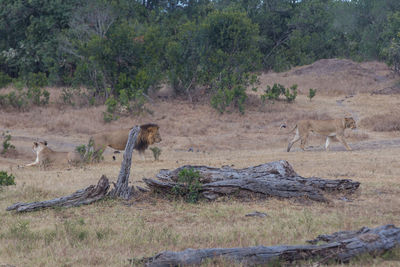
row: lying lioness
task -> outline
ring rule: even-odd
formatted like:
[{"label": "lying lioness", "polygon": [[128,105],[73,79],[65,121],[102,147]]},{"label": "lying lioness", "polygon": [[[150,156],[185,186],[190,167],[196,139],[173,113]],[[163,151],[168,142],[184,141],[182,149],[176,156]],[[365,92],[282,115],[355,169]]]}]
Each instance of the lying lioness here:
[{"label": "lying lioness", "polygon": [[[354,129],[356,128],[356,124],[355,120],[351,117],[347,118],[340,119],[320,120],[303,120],[299,121],[293,129],[288,133],[290,133],[296,130],[296,134],[293,139],[289,143],[287,148],[287,152],[289,152],[293,144],[301,139],[301,144],[300,146],[302,150],[305,150],[305,146],[309,133],[314,132],[326,136],[326,142],[325,147],[328,152],[331,140],[335,137],[345,146],[347,150],[351,150],[351,149],[346,142],[344,136],[344,130],[347,128]],[[285,128],[287,126],[282,124],[281,128]]]},{"label": "lying lioness", "polygon": [[[93,148],[95,153],[101,150],[104,150],[108,146],[116,150],[125,150],[126,144],[128,140],[129,133],[132,128],[128,129],[123,129],[114,131],[110,131],[96,134],[91,137],[91,139],[93,142]],[[159,133],[159,126],[156,124],[145,124],[140,126],[140,132],[135,144],[134,149],[138,150],[139,154],[143,155],[144,151],[148,148],[148,146],[162,141],[161,137]]]},{"label": "lying lioness", "polygon": [[34,142],[32,149],[36,156],[36,160],[33,162],[25,165],[25,167],[39,165],[39,167],[46,167],[50,165],[57,164],[66,165],[71,164],[75,164],[82,160],[80,154],[77,152],[60,152],[54,151],[47,146],[47,142],[45,141],[43,142]]}]

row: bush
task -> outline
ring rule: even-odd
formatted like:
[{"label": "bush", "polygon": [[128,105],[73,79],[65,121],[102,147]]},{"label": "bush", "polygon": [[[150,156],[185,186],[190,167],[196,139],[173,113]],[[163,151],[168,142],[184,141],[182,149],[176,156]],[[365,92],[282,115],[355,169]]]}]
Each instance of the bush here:
[{"label": "bush", "polygon": [[6,153],[11,149],[15,149],[15,146],[10,143],[11,137],[12,139],[11,133],[10,135],[8,131],[7,132],[3,132],[2,135],[4,139],[3,143],[2,144],[3,150],[2,148],[1,154],[5,154]]},{"label": "bush", "polygon": [[103,120],[107,123],[117,119],[120,118],[116,115],[115,114],[118,103],[118,101],[112,96],[106,100],[105,104],[107,107],[107,108],[106,112],[103,112]]},{"label": "bush", "polygon": [[190,203],[197,203],[200,198],[200,194],[201,192],[202,186],[199,180],[200,178],[200,174],[198,171],[194,171],[193,168],[189,168],[191,169],[185,169],[181,170],[178,174],[178,184],[173,188],[172,192],[173,192],[178,196],[183,197],[184,200]]},{"label": "bush", "polygon": [[311,99],[316,95],[316,91],[318,90],[310,88],[309,91],[308,97],[310,100],[311,103]]},{"label": "bush", "polygon": [[76,153],[77,151],[81,157],[82,161],[87,164],[88,163],[95,162],[99,162],[103,160],[104,159],[103,155],[104,149],[100,149],[99,151],[94,151],[93,145],[94,147],[94,142],[92,138],[91,138],[86,146],[84,144],[77,146],[75,149]]},{"label": "bush", "polygon": [[6,87],[6,86],[12,82],[12,78],[7,75],[6,73],[0,72],[0,88]]},{"label": "bush", "polygon": [[10,174],[9,174],[5,171],[0,171],[0,186],[4,186],[15,185],[15,179],[14,175]]},{"label": "bush", "polygon": [[30,74],[28,80],[25,81],[20,79],[13,82],[13,86],[17,89],[6,94],[0,95],[0,101],[1,107],[12,107],[17,109],[23,111],[27,110],[30,106],[34,105],[39,106],[44,106],[49,104],[50,94],[46,89],[40,88],[47,84],[47,80],[45,74],[39,73],[37,74]]},{"label": "bush", "polygon": [[288,88],[285,89],[285,94],[284,94],[286,98],[287,102],[293,102],[295,99],[297,95],[297,84],[295,84],[291,86],[290,89]]},{"label": "bush", "polygon": [[262,94],[260,99],[264,102],[267,100],[265,99],[272,100],[273,103],[275,100],[279,100],[280,96],[283,95],[286,97],[286,101],[289,102],[293,102],[295,99],[297,95],[297,84],[292,85],[290,88],[285,88],[283,85],[275,83],[271,88],[268,84],[263,96]]}]

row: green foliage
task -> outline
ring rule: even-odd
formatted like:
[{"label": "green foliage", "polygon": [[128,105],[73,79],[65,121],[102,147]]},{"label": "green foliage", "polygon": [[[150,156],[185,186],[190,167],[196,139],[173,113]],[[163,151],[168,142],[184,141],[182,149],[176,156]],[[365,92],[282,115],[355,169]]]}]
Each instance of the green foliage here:
[{"label": "green foliage", "polygon": [[106,123],[110,122],[114,120],[117,120],[119,117],[116,115],[115,114],[118,103],[118,101],[113,97],[111,97],[107,99],[105,103],[107,107],[107,108],[106,112],[103,112],[103,118]]},{"label": "green foliage", "polygon": [[40,73],[42,72],[36,73],[34,73],[30,72],[26,78],[26,86],[29,88],[39,88],[44,87],[48,85],[48,81],[45,73]]},{"label": "green foliage", "polygon": [[12,82],[12,78],[10,77],[5,73],[0,71],[0,88],[6,87],[8,85]]},{"label": "green foliage", "polygon": [[286,88],[285,92],[284,96],[285,95],[287,102],[293,102],[295,99],[297,95],[297,86],[298,88],[297,84],[295,84],[291,86],[289,90],[289,88]]},{"label": "green foliage", "polygon": [[[374,59],[385,60],[397,71],[400,67],[400,39],[399,35],[400,15],[400,0],[371,0],[349,1],[323,0],[295,1],[190,1],[178,4],[167,1],[106,1],[102,0],[86,1],[75,0],[67,1],[20,1],[3,0],[0,5],[0,48],[0,87],[6,86],[13,78],[14,84],[25,80],[27,89],[0,95],[0,107],[12,107],[24,111],[31,105],[46,105],[48,101],[48,92],[39,88],[49,85],[73,86],[77,88],[84,86],[89,90],[88,95],[80,95],[86,104],[103,103],[113,95],[120,106],[132,113],[139,114],[144,110],[143,95],[156,88],[161,81],[169,82],[177,94],[184,95],[191,101],[198,88],[207,88],[212,98],[211,104],[223,113],[231,105],[243,112],[245,95],[241,79],[231,79],[231,86],[222,85],[220,80],[227,79],[227,73],[240,77],[246,73],[268,69],[282,71],[298,65],[308,64],[322,58],[344,57],[361,61]],[[65,103],[74,105],[69,92],[65,91],[63,97]],[[295,97],[295,92],[288,90],[287,96],[289,101]],[[106,121],[115,119],[114,114],[105,114]],[[265,96],[273,99],[275,95]]]},{"label": "green foliage", "polygon": [[15,185],[15,179],[14,175],[10,174],[9,174],[5,171],[0,171],[0,186],[4,186]]},{"label": "green foliage", "polygon": [[4,138],[2,145],[2,149],[1,154],[4,154],[13,149],[15,149],[15,147],[10,141],[12,138],[11,134],[7,131],[5,132],[2,133],[3,140]]},{"label": "green foliage", "polygon": [[0,95],[0,101],[1,107],[12,107],[22,111],[26,110],[33,105],[40,106],[44,106],[49,103],[50,93],[46,89],[40,88],[47,84],[47,79],[45,74],[41,73],[35,74],[30,72],[26,81],[22,79],[15,80],[13,84],[16,89],[8,93]]},{"label": "green foliage", "polygon": [[317,89],[314,89],[310,88],[309,91],[308,98],[310,99],[310,103],[312,99],[316,94]]},{"label": "green foliage", "polygon": [[267,86],[267,87],[264,94],[262,96],[261,94],[261,99],[265,102],[266,99],[271,100],[278,100],[280,95],[285,93],[285,91],[286,91],[284,86],[280,84],[277,84],[275,83],[272,88],[268,85]]},{"label": "green foliage", "polygon": [[297,84],[292,85],[290,88],[285,88],[283,85],[275,83],[271,88],[268,84],[265,93],[261,95],[261,99],[264,103],[268,98],[268,100],[272,100],[273,104],[275,100],[279,100],[280,96],[283,95],[285,96],[287,102],[293,102],[295,99],[297,95]]},{"label": "green foliage", "polygon": [[94,142],[92,138],[91,138],[88,143],[87,145],[82,144],[82,145],[77,146],[75,149],[76,152],[78,152],[82,160],[82,162],[87,164],[93,162],[99,162],[103,160],[104,160],[103,154],[104,150],[105,149],[101,149],[98,151],[94,151]]},{"label": "green foliage", "polygon": [[152,151],[154,159],[156,160],[154,161],[158,161],[159,160],[159,156],[161,155],[162,150],[160,148],[156,147],[151,147],[150,150]]},{"label": "green foliage", "polygon": [[190,203],[197,203],[200,198],[200,194],[202,189],[202,186],[199,180],[200,178],[200,173],[197,171],[193,170],[193,168],[189,168],[191,169],[182,169],[178,174],[178,178],[177,185],[173,187],[172,192],[176,195],[182,197],[186,201]]}]

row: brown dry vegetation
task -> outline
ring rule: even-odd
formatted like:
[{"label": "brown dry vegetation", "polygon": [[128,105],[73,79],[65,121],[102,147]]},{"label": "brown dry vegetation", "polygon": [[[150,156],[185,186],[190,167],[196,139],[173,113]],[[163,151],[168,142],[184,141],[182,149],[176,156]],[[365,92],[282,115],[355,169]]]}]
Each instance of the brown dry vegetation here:
[{"label": "brown dry vegetation", "polygon": [[[301,91],[295,103],[290,104],[280,101],[263,105],[257,96],[263,92],[250,92],[249,105],[244,116],[234,112],[221,115],[206,103],[191,104],[176,100],[157,100],[147,107],[154,112],[140,117],[125,117],[109,124],[103,124],[102,113],[106,107],[76,108],[60,105],[56,96],[57,88],[49,88],[53,96],[49,108],[35,108],[30,112],[0,111],[0,131],[8,129],[13,137],[11,141],[17,148],[17,156],[0,158],[0,169],[15,174],[17,185],[0,190],[0,264],[12,264],[18,266],[129,266],[129,259],[153,255],[161,250],[182,250],[186,248],[227,247],[261,245],[300,244],[321,234],[388,224],[400,225],[400,165],[398,159],[400,151],[400,134],[398,130],[375,131],[373,126],[382,120],[375,117],[387,114],[399,114],[400,95],[370,95],[373,90],[388,86],[396,81],[384,64],[374,62],[358,64],[347,60],[325,60],[284,73],[266,73],[261,76],[261,89],[276,82],[289,86],[296,82]],[[135,151],[131,173],[131,183],[142,186],[141,177],[152,177],[162,168],[172,169],[186,164],[215,166],[232,165],[237,168],[283,159],[288,160],[299,174],[306,177],[315,176],[334,179],[348,178],[361,182],[361,190],[348,201],[334,197],[328,204],[269,199],[244,202],[232,199],[194,204],[148,196],[140,201],[126,203],[122,201],[106,200],[87,206],[68,209],[53,209],[23,214],[4,211],[6,207],[16,202],[29,202],[62,196],[96,183],[103,173],[115,182],[123,155],[118,153],[116,162],[111,160],[111,150],[106,152],[104,162],[79,168],[41,170],[34,168],[17,169],[16,165],[35,160],[30,146],[35,138],[46,139],[54,150],[71,151],[75,145],[86,143],[90,134],[108,129],[114,129],[148,122],[159,123],[163,141],[156,145],[162,149],[160,161],[153,161],[151,152],[146,151],[146,161],[142,161]],[[308,118],[317,119],[341,117],[350,114],[356,118],[359,129],[346,132],[348,142],[355,150],[348,153],[340,143],[333,143],[331,152],[323,151],[324,139],[314,134],[309,140],[310,151],[302,152],[296,143],[292,153],[284,153],[289,137],[285,129],[279,130],[280,123],[286,122],[290,128],[297,120]],[[350,265],[399,266],[400,251],[396,251],[384,257],[364,257]],[[266,218],[244,217],[253,210],[268,213]],[[318,89],[316,97],[310,102],[306,95],[309,87]],[[221,261],[220,266],[230,265]],[[191,147],[195,152],[187,152]]]}]

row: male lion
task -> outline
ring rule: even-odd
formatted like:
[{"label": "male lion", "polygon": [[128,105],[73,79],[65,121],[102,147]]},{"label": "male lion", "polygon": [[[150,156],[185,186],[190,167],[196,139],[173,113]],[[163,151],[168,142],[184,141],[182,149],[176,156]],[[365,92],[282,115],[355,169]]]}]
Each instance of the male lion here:
[{"label": "male lion", "polygon": [[[128,140],[129,133],[132,128],[128,129],[123,129],[119,130],[100,133],[94,135],[90,138],[93,142],[93,148],[95,153],[98,153],[98,151],[103,150],[108,146],[116,150],[125,150],[126,144]],[[138,150],[139,154],[143,155],[144,151],[148,148],[148,146],[162,141],[159,131],[159,125],[150,123],[148,124],[140,125],[140,132],[135,144],[134,149]]]},{"label": "male lion", "polygon": [[25,165],[25,167],[39,165],[39,167],[46,167],[50,165],[57,164],[67,165],[68,164],[75,164],[82,161],[81,157],[78,152],[60,152],[54,151],[47,146],[47,142],[45,141],[43,142],[34,142],[32,149],[36,156],[36,160],[33,162]]},{"label": "male lion", "polygon": [[[302,150],[305,150],[305,146],[308,136],[310,132],[314,132],[327,137],[325,147],[328,152],[331,140],[335,137],[345,146],[347,150],[352,150],[345,141],[344,136],[344,130],[347,128],[352,129],[356,129],[356,121],[351,117],[341,119],[319,120],[303,120],[299,121],[295,127],[288,133],[290,133],[296,130],[296,134],[293,139],[289,143],[287,148],[287,152],[289,152],[293,144],[301,139],[301,144],[300,146]],[[285,128],[287,126],[282,124],[281,128]]]}]

